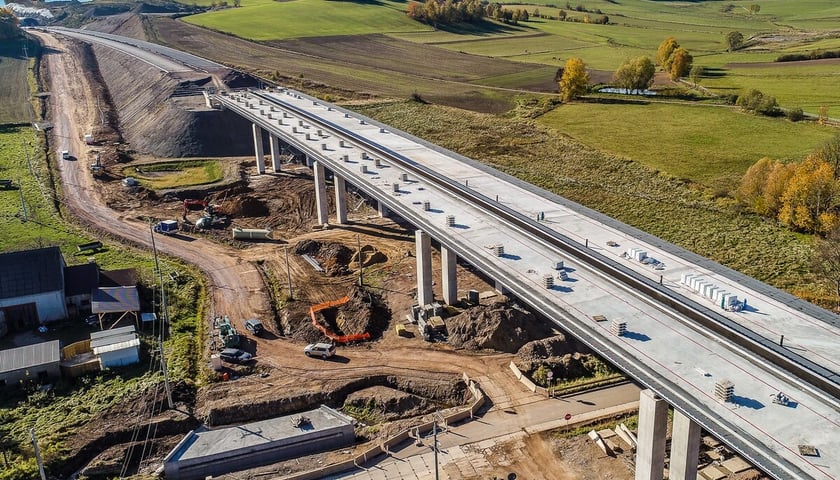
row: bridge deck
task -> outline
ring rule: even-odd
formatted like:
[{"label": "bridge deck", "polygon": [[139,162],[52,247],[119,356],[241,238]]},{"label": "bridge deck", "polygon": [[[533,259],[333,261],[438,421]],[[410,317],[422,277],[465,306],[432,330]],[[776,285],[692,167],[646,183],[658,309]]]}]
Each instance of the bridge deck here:
[{"label": "bridge deck", "polygon": [[[399,177],[405,171],[385,160],[382,167],[361,158],[361,150],[347,141],[349,131],[494,199],[532,218],[544,212],[543,224],[656,281],[663,275],[663,284],[711,309],[717,307],[679,284],[682,272],[697,273],[749,302],[749,309],[742,313],[721,313],[775,342],[784,333],[787,347],[831,371],[838,372],[836,352],[840,351],[840,331],[824,313],[825,321],[803,312],[799,302],[756,281],[747,281],[706,260],[701,266],[675,247],[634,233],[633,229],[587,212],[546,192],[511,181],[471,162],[367,119],[297,93],[270,93],[277,112],[248,93],[218,97],[222,102],[328,166],[351,183],[385,200],[388,206],[440,240],[451,244],[471,262],[489,273],[573,333],[580,336],[635,377],[655,389],[675,405],[779,479],[806,476],[817,479],[840,478],[840,420],[836,399],[816,391],[779,369],[694,326],[678,314],[661,307],[526,234],[502,224],[499,219],[414,174],[407,183]],[[661,271],[619,255],[632,247],[639,247],[665,265]],[[725,378],[734,383],[736,393],[732,403],[722,403],[714,398],[714,383]],[[627,333],[619,338],[609,332],[610,319],[627,322]],[[818,458],[799,455],[799,444],[815,445],[822,454]],[[787,407],[771,403],[771,397],[781,390],[795,402]],[[554,261],[565,259],[569,281],[557,279]],[[319,117],[321,125],[297,124],[301,111]],[[548,290],[541,285],[543,275],[554,274],[555,288]],[[487,246],[502,242],[506,255],[497,258]],[[455,227],[443,227],[446,215],[455,215]],[[594,315],[604,315],[608,322],[593,322]],[[422,210],[422,201],[431,202],[431,211]],[[282,110],[292,115],[280,125]],[[368,165],[368,174],[360,174],[361,165]],[[620,247],[609,247],[606,242],[617,242]]]}]

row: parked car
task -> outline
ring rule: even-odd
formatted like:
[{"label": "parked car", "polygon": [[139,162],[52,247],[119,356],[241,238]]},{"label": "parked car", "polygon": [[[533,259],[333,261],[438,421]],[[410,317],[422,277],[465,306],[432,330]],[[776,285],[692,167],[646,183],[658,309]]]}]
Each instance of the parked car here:
[{"label": "parked car", "polygon": [[317,343],[315,344],[310,344],[305,347],[304,350],[305,355],[310,357],[313,356],[319,356],[323,359],[329,358],[335,354],[336,350],[336,346],[331,344],[325,343]]},{"label": "parked car", "polygon": [[219,354],[221,359],[227,362],[241,364],[246,363],[254,357],[251,354],[240,349],[232,348],[225,348]]},{"label": "parked car", "polygon": [[244,323],[245,329],[252,333],[254,336],[259,336],[264,329],[263,325],[259,319],[253,318],[245,321]]},{"label": "parked car", "polygon": [[70,152],[67,150],[62,150],[61,153],[61,158],[65,160],[71,159],[70,158]]}]

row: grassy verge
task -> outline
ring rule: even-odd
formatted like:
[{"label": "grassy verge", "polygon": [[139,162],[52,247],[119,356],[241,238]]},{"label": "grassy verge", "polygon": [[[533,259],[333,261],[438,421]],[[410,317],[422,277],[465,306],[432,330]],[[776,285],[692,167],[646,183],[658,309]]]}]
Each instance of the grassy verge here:
[{"label": "grassy verge", "polygon": [[185,161],[167,162],[131,167],[125,167],[122,172],[125,176],[135,177],[143,186],[156,190],[209,184],[222,180],[224,176],[220,162],[216,160],[183,160]]},{"label": "grassy verge", "polygon": [[0,104],[0,124],[21,123],[27,123],[33,120],[33,113],[29,101],[30,96],[27,79],[27,73],[34,59],[28,58],[24,54],[28,54],[32,57],[38,53],[38,44],[24,39],[24,38],[0,41],[0,83],[3,87],[2,100]]}]

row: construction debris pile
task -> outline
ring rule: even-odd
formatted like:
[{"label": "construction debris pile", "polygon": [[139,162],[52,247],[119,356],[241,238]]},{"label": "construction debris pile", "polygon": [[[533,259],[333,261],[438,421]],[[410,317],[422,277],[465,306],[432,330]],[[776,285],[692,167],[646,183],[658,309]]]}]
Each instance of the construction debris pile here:
[{"label": "construction debris pile", "polygon": [[375,386],[354,392],[348,395],[344,403],[344,410],[354,416],[365,417],[361,419],[367,423],[379,423],[423,415],[435,411],[437,405],[428,399],[406,392],[383,386]]},{"label": "construction debris pile", "polygon": [[350,261],[354,256],[353,250],[337,242],[332,242],[324,243],[308,239],[298,243],[294,249],[294,253],[298,255],[308,255],[316,259],[323,269],[326,274],[330,276],[339,276],[348,274]]},{"label": "construction debris pile", "polygon": [[527,343],[517,353],[517,358],[514,362],[521,371],[529,374],[544,364],[560,378],[570,378],[589,375],[588,365],[592,357],[587,348],[575,340],[561,334]]},{"label": "construction debris pile", "polygon": [[521,308],[503,301],[497,301],[490,304],[473,307],[460,314],[444,320],[449,334],[449,342],[453,347],[469,350],[491,349],[508,353],[516,353],[522,346],[531,341],[551,336],[555,333],[548,324],[535,318],[533,314]]}]

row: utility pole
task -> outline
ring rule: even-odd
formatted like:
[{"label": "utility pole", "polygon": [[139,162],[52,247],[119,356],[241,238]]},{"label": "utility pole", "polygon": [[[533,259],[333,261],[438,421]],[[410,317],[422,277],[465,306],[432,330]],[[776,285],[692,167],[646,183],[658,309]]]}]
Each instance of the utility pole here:
[{"label": "utility pole", "polygon": [[435,476],[435,480],[439,480],[438,457],[437,427],[437,418],[435,418],[433,424],[433,448],[434,454]]},{"label": "utility pole", "polygon": [[288,282],[289,296],[289,300],[293,300],[293,294],[292,279],[290,271],[290,265],[289,260],[288,247],[284,247],[287,274]]},{"label": "utility pole", "polygon": [[34,449],[35,458],[38,465],[41,480],[47,480],[42,460],[40,454],[40,452],[34,428],[30,428],[30,435],[31,439]]},{"label": "utility pole", "polygon": [[20,198],[22,212],[23,216],[23,220],[24,222],[28,221],[28,217],[25,204],[22,185],[20,177],[18,177],[18,183]]},{"label": "utility pole", "polygon": [[360,234],[357,233],[357,243],[358,253],[359,275],[359,286],[363,286],[363,266],[362,253],[360,241]]},{"label": "utility pole", "polygon": [[174,408],[174,403],[172,397],[167,368],[163,343],[164,327],[168,322],[168,310],[166,301],[165,288],[163,281],[162,271],[160,267],[157,253],[153,227],[150,220],[149,226],[152,246],[154,255],[155,267],[158,273],[161,293],[162,322],[158,339],[158,343],[161,357],[161,368],[163,372],[168,405],[170,409]]}]

